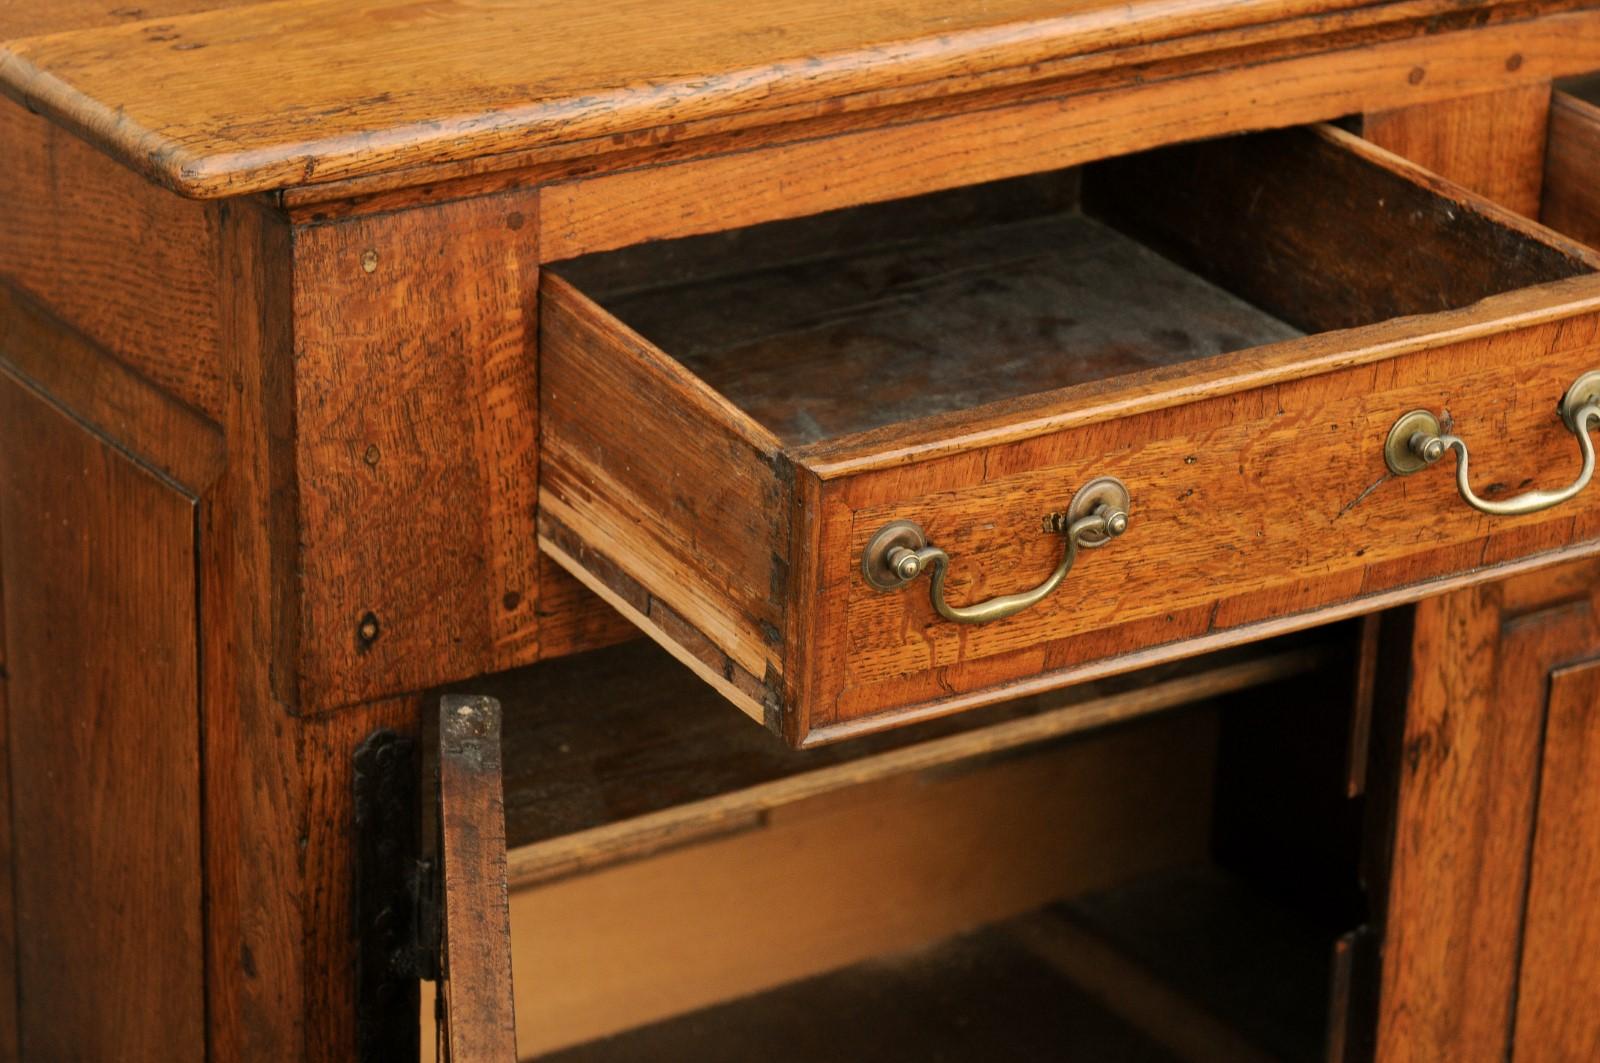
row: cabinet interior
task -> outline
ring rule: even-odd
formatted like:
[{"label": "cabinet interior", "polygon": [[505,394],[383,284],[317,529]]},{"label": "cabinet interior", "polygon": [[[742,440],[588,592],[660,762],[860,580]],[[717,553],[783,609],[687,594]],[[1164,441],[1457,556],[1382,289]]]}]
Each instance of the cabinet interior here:
[{"label": "cabinet interior", "polygon": [[1354,621],[820,748],[795,751],[750,722],[654,645],[639,641],[478,680],[472,689],[501,699],[514,975],[522,1056],[573,1060],[811,1058],[820,1042],[860,1059],[897,1044],[945,1045],[943,1059],[982,1059],[1070,1040],[1085,1058],[1188,1059],[1190,1036],[1256,1053],[1235,1058],[1321,1059],[1328,1043],[1345,1039],[1353,950],[1368,916],[1359,866],[1366,722],[1372,641]]}]

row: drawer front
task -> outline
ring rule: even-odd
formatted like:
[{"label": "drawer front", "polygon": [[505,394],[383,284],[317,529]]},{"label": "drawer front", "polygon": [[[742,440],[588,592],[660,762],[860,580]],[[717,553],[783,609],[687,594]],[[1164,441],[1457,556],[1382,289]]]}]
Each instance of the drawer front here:
[{"label": "drawer front", "polygon": [[[1533,488],[1561,488],[1580,472],[1579,444],[1556,414],[1556,403],[1577,376],[1600,367],[1600,317],[1584,314],[1119,418],[1108,419],[900,467],[841,475],[822,486],[823,618],[814,698],[813,733],[894,707],[938,706],[1002,683],[1034,683],[1051,674],[1177,641],[1217,637],[1258,624],[1284,624],[1340,603],[1377,605],[1391,592],[1590,540],[1600,533],[1600,487],[1533,515],[1492,517],[1470,507],[1457,492],[1454,457],[1404,478],[1390,473],[1383,456],[1386,438],[1399,415],[1421,408],[1444,414],[1469,447],[1471,483],[1479,494],[1502,500]],[[1062,538],[1043,529],[1046,516],[1064,509],[1078,486],[1103,475],[1120,478],[1130,495],[1128,531],[1099,550],[1083,550],[1056,591],[1014,617],[983,624],[953,624],[934,612],[926,576],[890,593],[874,590],[861,575],[860,557],[877,531],[892,520],[914,520],[951,557],[946,596],[958,605],[1024,589],[1046,576],[1063,555]]]}]

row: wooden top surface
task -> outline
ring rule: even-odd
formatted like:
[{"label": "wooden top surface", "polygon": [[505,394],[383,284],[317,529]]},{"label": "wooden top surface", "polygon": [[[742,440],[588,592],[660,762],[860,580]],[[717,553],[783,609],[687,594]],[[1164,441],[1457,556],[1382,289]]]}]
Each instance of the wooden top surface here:
[{"label": "wooden top surface", "polygon": [[761,122],[807,117],[846,107],[876,106],[1056,77],[1074,57],[1131,48],[1127,62],[1165,55],[1225,48],[1492,4],[1490,0],[996,0],[962,5],[940,0],[769,0],[757,4],[716,0],[290,0],[162,0],[123,7],[109,0],[9,0],[0,20],[0,90],[67,126],[148,176],[190,196],[219,197],[547,146],[585,144],[570,155],[604,150],[625,133],[670,140],[686,123]]}]

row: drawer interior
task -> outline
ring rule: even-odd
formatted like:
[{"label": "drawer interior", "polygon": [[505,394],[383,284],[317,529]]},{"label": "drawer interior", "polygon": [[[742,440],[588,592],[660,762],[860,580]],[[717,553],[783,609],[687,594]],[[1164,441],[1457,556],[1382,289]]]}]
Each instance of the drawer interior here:
[{"label": "drawer interior", "polygon": [[[897,1037],[907,1046],[955,1045],[953,1059],[985,1059],[1066,1038],[1079,1058],[1184,1058],[1183,1043],[1151,1009],[1174,1007],[1217,1045],[1247,1046],[1261,1058],[1311,1058],[1345,1020],[1338,973],[1366,913],[1355,861],[1362,803],[1351,765],[1365,760],[1362,625],[1346,623],[812,750],[792,750],[758,729],[655,645],[637,642],[474,681],[471,690],[501,699],[514,972],[520,1046],[524,1058],[813,1058],[818,1036],[869,1059]],[[1268,867],[1249,859],[1264,848],[1275,855]]]},{"label": "drawer interior", "polygon": [[1296,129],[1183,145],[1049,175],[724,234],[608,252],[557,265],[554,269],[624,324],[678,361],[791,447],[1137,372],[1164,369],[1303,335],[1463,307],[1488,296],[1591,271],[1583,261],[1478,206],[1353,155],[1337,132]]}]

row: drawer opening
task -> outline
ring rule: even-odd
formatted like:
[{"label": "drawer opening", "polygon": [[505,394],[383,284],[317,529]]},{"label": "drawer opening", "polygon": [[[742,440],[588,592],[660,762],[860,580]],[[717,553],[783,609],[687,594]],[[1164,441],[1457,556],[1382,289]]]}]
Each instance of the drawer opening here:
[{"label": "drawer opening", "polygon": [[1505,219],[1348,151],[1346,134],[1295,129],[1178,146],[1090,165],[1077,170],[709,237],[696,237],[587,256],[553,269],[792,448],[912,421],[1149,370],[1160,370],[1301,336],[1465,307],[1486,297],[1592,271],[1584,260],[1505,224]]},{"label": "drawer opening", "polygon": [[[471,684],[501,699],[514,975],[521,1056],[544,1059],[752,1059],[750,1052],[802,1060],[824,1034],[850,1058],[869,1058],[878,1037],[946,1036],[973,1060],[1065,1036],[1077,1058],[1192,1058],[1152,1008],[1175,1007],[1216,1046],[1250,1046],[1256,1058],[1311,1058],[1343,1019],[1352,944],[1366,912],[1351,856],[1362,804],[1345,785],[1365,642],[1359,622],[1323,628],[1250,648],[819,749],[794,752],[755,728],[658,649],[641,642],[543,664]],[[1259,987],[1224,983],[1235,974],[1261,980],[1277,994],[1248,1008]],[[1284,820],[1266,823],[1255,811],[1270,786]],[[1268,845],[1284,866],[1257,867],[1241,855]],[[1172,915],[1153,942],[1137,930],[1154,912]],[[1025,1028],[1010,1001],[1056,1001],[1055,1007],[1027,1007]],[[969,1005],[952,1010],[950,994],[970,993]]]},{"label": "drawer opening", "polygon": [[[1335,128],[1316,126],[1201,142],[916,201],[605,253],[554,265],[541,275],[539,547],[750,716],[798,746],[831,742],[1367,611],[1412,600],[1440,581],[1473,579],[1567,544],[1592,516],[1592,492],[1563,509],[1493,522],[1453,498],[1446,473],[1390,475],[1385,440],[1406,411],[1433,410],[1475,443],[1480,481],[1499,496],[1558,483],[1575,450],[1555,404],[1594,365],[1600,255]],[[1076,492],[1109,476],[1128,488],[1127,534],[1068,563],[1062,528]],[[889,572],[883,560],[910,542],[927,544],[915,566]],[[999,601],[1005,616],[959,609]],[[1007,613],[1033,587],[1043,595]]]}]

